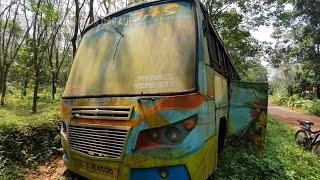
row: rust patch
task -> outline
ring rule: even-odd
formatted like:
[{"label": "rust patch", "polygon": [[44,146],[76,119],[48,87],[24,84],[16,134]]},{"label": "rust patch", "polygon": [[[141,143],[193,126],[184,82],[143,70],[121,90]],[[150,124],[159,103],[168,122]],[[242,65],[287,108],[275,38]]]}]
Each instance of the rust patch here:
[{"label": "rust patch", "polygon": [[190,109],[194,109],[200,107],[205,101],[205,96],[201,94],[192,94],[190,95],[182,96],[168,97],[160,101],[151,111],[151,112],[155,112],[161,110],[169,110],[173,109],[177,110],[186,109],[186,110]]}]

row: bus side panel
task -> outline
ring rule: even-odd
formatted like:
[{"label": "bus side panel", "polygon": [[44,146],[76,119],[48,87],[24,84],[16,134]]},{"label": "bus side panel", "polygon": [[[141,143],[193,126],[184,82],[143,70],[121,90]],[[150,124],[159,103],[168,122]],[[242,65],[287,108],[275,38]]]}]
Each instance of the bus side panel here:
[{"label": "bus side panel", "polygon": [[[228,113],[228,87],[227,80],[220,75],[216,73],[215,72],[214,79],[214,85],[215,97],[216,115],[216,119],[219,120],[222,118],[226,118]],[[217,127],[219,127],[219,124],[217,124]]]},{"label": "bus side panel", "polygon": [[238,145],[249,146],[257,146],[261,151],[264,147],[264,144],[266,128],[267,115],[268,97],[268,83],[238,82],[231,82],[231,90],[229,120],[229,129],[228,127],[229,139],[232,144]]}]

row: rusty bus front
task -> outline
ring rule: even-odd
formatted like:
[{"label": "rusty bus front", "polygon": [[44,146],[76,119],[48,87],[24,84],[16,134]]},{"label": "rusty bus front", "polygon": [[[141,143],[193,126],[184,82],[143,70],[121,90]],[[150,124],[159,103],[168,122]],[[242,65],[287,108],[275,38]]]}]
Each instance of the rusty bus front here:
[{"label": "rusty bus front", "polygon": [[[90,179],[206,179],[216,171],[219,133],[219,123],[223,120],[225,133],[227,133],[230,103],[230,80],[209,66],[208,42],[205,32],[204,23],[206,19],[200,4],[197,0],[186,0],[178,1],[166,0],[149,2],[132,6],[112,14],[92,24],[85,30],[79,47],[77,51],[61,103],[63,124],[61,134],[65,165],[72,171]],[[224,49],[220,49],[222,53],[226,53]]]}]

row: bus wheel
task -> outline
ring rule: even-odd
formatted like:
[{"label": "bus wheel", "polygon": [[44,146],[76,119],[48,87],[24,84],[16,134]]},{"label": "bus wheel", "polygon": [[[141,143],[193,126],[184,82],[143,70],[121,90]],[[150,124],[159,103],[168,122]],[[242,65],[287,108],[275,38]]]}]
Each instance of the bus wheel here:
[{"label": "bus wheel", "polygon": [[212,175],[207,178],[207,180],[217,180],[217,172],[215,171]]},{"label": "bus wheel", "polygon": [[222,151],[225,143],[226,133],[226,120],[225,118],[221,118],[220,120],[219,127],[218,142],[218,153],[220,154]]},{"label": "bus wheel", "polygon": [[63,179],[70,180],[86,180],[86,178],[80,176],[68,169],[66,169],[63,174],[62,177]]}]

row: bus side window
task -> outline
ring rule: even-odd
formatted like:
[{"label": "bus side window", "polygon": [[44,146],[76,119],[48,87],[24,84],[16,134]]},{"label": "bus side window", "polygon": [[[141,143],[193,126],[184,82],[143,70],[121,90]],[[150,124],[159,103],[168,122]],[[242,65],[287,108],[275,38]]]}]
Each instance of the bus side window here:
[{"label": "bus side window", "polygon": [[207,41],[209,54],[210,62],[210,67],[211,67],[217,71],[220,72],[219,70],[221,70],[221,66],[218,59],[218,44],[215,35],[211,26],[207,19],[203,20],[207,22],[205,22],[206,27],[205,29],[207,32],[205,34]]},{"label": "bus side window", "polygon": [[210,33],[209,37],[207,37],[209,44],[208,42],[209,47],[210,63],[211,66],[213,67],[217,66],[218,62],[218,58],[217,51],[216,41],[211,33]]},{"label": "bus side window", "polygon": [[222,60],[222,65],[226,73],[227,71],[228,73],[227,62],[227,58],[225,53],[222,53],[222,57],[223,55]]},{"label": "bus side window", "polygon": [[222,56],[223,50],[221,49],[223,49],[219,44],[218,46],[218,55],[219,63],[220,67],[224,70],[223,65],[223,54]]},{"label": "bus side window", "polygon": [[239,80],[240,78],[236,71],[235,70],[228,53],[224,47],[224,46],[220,41],[219,35],[214,30],[212,25],[209,20],[210,19],[208,14],[204,6],[205,5],[201,5],[201,9],[203,14],[204,19],[203,19],[202,23],[204,34],[207,40],[210,62],[210,67],[214,69],[214,71],[226,78],[226,79],[231,80]]}]

